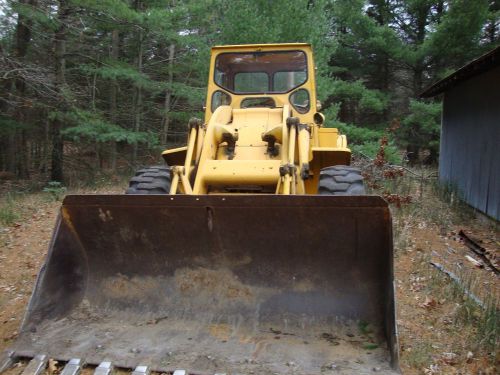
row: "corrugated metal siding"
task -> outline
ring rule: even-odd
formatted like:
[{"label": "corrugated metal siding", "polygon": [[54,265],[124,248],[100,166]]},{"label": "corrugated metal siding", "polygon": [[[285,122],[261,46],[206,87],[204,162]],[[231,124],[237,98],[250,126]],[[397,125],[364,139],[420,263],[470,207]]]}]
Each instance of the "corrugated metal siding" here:
[{"label": "corrugated metal siding", "polygon": [[450,183],[459,190],[466,202],[490,216],[500,220],[500,66],[485,73],[463,82],[446,92],[444,98],[441,137],[439,171],[441,181]]}]

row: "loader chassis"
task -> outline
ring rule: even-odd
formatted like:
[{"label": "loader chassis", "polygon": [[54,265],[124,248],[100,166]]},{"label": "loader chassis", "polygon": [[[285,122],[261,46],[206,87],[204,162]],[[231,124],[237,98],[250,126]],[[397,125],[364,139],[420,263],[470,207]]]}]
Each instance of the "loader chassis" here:
[{"label": "loader chassis", "polygon": [[44,265],[40,272],[16,341],[0,364],[0,371],[21,358],[33,358],[24,375],[38,375],[50,358],[67,363],[63,375],[78,375],[80,362],[98,366],[95,374],[108,375],[110,364],[135,370],[133,375],[148,375],[150,370],[177,375],[228,374],[371,374],[375,370],[385,374],[399,374],[393,279],[392,227],[389,207],[381,197],[365,195],[361,172],[349,165],[351,153],[344,137],[333,127],[325,127],[316,97],[313,55],[309,44],[225,46],[212,48],[205,119],[190,119],[187,146],[162,152],[167,165],[144,168],[135,174],[125,195],[69,195],[64,199]]},{"label": "loader chassis", "polygon": [[163,157],[172,168],[173,177],[170,193],[203,194],[240,193],[317,194],[320,170],[325,167],[350,164],[350,154],[345,137],[332,127],[324,127],[324,118],[319,112],[315,87],[314,62],[311,47],[306,44],[286,44],[281,45],[235,46],[213,47],[212,53],[204,123],[194,120],[190,121],[187,147],[164,151]]}]

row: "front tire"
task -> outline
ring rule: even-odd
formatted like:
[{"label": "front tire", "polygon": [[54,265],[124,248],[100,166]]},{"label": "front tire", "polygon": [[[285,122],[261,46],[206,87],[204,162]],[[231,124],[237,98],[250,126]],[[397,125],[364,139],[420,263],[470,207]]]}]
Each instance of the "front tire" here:
[{"label": "front tire", "polygon": [[126,190],[125,194],[148,194],[152,195],[157,194],[170,194],[171,178],[170,168],[166,166],[154,166],[141,169],[137,171],[135,176],[131,178],[128,189]]},{"label": "front tire", "polygon": [[354,167],[338,165],[340,166],[335,166],[324,168],[320,171],[318,190],[318,195],[340,195],[344,196],[357,195],[364,195],[366,194],[362,175],[360,169]]}]

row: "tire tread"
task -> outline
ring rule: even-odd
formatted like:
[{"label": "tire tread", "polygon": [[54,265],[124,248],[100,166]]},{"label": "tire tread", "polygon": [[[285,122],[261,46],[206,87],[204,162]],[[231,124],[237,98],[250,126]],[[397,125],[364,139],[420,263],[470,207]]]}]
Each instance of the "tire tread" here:
[{"label": "tire tread", "polygon": [[125,193],[126,194],[146,194],[150,195],[157,194],[169,194],[170,190],[171,180],[170,168],[163,166],[151,166],[153,167],[142,168],[135,173],[135,176],[130,179],[129,186]]},{"label": "tire tread", "polygon": [[318,194],[321,195],[364,195],[366,194],[362,177],[361,172],[358,168],[349,166],[334,166],[321,169],[320,176],[319,175]]}]

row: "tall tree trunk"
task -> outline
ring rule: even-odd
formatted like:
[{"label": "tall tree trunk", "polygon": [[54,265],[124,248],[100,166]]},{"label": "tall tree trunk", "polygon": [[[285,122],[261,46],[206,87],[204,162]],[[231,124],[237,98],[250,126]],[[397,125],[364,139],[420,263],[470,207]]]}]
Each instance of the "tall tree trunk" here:
[{"label": "tall tree trunk", "polygon": [[15,156],[17,151],[16,148],[16,135],[17,134],[13,133],[8,136],[7,146],[6,161],[6,170],[10,172],[15,173],[16,167],[16,160]]},{"label": "tall tree trunk", "polygon": [[[104,148],[102,142],[97,141],[94,146],[95,146],[96,163],[95,166],[96,170],[102,171],[104,162],[103,153]],[[97,111],[96,110],[96,101],[97,81],[97,70],[93,75],[91,94],[91,107],[93,112]],[[96,60],[98,67],[100,64],[100,57],[98,54]]]},{"label": "tall tree trunk", "polygon": [[[18,14],[18,21],[16,29],[16,54],[18,58],[24,58],[25,56],[31,40],[31,28],[32,24],[31,20],[27,19],[23,14]],[[20,4],[28,5],[35,8],[37,4],[37,0],[20,0]]]},{"label": "tall tree trunk", "polygon": [[[415,44],[419,47],[424,43],[426,35],[427,30],[428,20],[429,14],[431,10],[431,6],[429,2],[423,2],[418,8],[415,15],[416,19]],[[417,61],[413,69],[413,84],[414,94],[417,98],[422,90],[423,82],[423,77],[424,65],[423,58],[421,58],[420,61]]]},{"label": "tall tree trunk", "polygon": [[[92,111],[96,112],[96,102],[97,82],[97,71],[95,71],[93,75],[91,91],[91,105]],[[100,56],[98,55],[96,59],[97,65],[98,67],[100,64]]]},{"label": "tall tree trunk", "polygon": [[42,146],[41,157],[40,171],[43,175],[47,174],[50,157],[49,153],[51,149],[50,144],[50,131],[51,133],[50,121],[45,114],[44,129],[44,134]]},{"label": "tall tree trunk", "polygon": [[[12,156],[10,148],[10,135],[6,134],[4,137],[0,137],[0,171],[8,171],[13,172],[9,168],[10,160]],[[0,88],[0,92],[4,92],[7,99],[10,99],[10,93],[12,84],[10,80],[4,80]],[[10,107],[9,100],[0,100],[0,113],[7,113]],[[0,56],[3,56],[5,53],[1,45],[0,46]]]},{"label": "tall tree trunk", "polygon": [[[15,149],[15,171],[17,176],[21,178],[29,178],[29,151],[27,131],[24,129],[16,132]],[[20,63],[23,63],[31,40],[31,29],[32,23],[30,19],[26,18],[23,14],[19,13],[16,28],[16,35],[15,54]],[[25,99],[26,85],[23,78],[17,78],[14,85],[17,97],[19,98],[19,104],[14,113],[14,117],[18,123],[23,123],[27,122],[27,117],[25,105]],[[37,5],[37,0],[21,0],[20,3],[34,7]]]},{"label": "tall tree trunk", "polygon": [[172,92],[171,88],[173,81],[173,65],[175,53],[175,44],[172,43],[169,47],[169,60],[168,67],[169,65],[168,74],[168,87],[165,93],[164,112],[162,122],[162,131],[161,142],[163,146],[167,146],[169,126],[170,124],[170,116],[171,106]]},{"label": "tall tree trunk", "polygon": [[[59,26],[55,32],[55,58],[54,62],[55,68],[55,86],[57,91],[60,92],[65,84],[66,52],[66,39],[67,27],[66,23],[69,13],[69,8],[67,0],[59,0],[58,18]],[[56,181],[63,181],[63,161],[64,141],[61,133],[62,127],[60,116],[56,115],[52,121],[52,147],[51,170],[51,180]],[[58,112],[64,112],[66,106],[61,98]]]},{"label": "tall tree trunk", "polygon": [[413,84],[414,94],[417,98],[420,93],[421,93],[423,85],[423,68],[419,65],[417,65],[413,70]]},{"label": "tall tree trunk", "polygon": [[[138,133],[141,129],[142,118],[143,102],[142,89],[140,85],[136,85],[135,92],[135,97],[134,120],[134,131]],[[143,67],[143,33],[142,28],[139,34],[139,44],[137,60],[137,68],[139,73],[142,73]],[[138,148],[138,144],[136,141],[133,145],[132,165],[133,163],[134,167],[137,163]]]},{"label": "tall tree trunk", "polygon": [[[118,120],[117,111],[117,100],[118,84],[116,80],[113,80],[110,91],[109,103],[110,113],[110,120],[112,124],[117,124]],[[112,35],[110,57],[114,60],[119,60],[119,48],[120,38],[119,31],[115,29],[112,31]],[[112,171],[115,172],[116,171],[117,145],[115,139],[110,142],[110,166]]]}]

